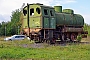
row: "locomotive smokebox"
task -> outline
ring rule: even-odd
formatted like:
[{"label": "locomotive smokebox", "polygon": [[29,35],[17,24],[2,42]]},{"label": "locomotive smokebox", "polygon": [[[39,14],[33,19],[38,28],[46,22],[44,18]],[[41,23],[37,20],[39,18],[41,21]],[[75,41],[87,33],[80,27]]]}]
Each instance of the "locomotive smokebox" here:
[{"label": "locomotive smokebox", "polygon": [[54,6],[55,11],[59,13],[62,13],[62,6]]}]

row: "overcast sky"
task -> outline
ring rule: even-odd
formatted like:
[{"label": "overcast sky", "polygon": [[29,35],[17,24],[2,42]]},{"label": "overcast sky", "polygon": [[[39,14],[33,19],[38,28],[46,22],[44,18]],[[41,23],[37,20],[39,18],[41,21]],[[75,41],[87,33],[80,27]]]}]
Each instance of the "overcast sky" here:
[{"label": "overcast sky", "polygon": [[22,8],[20,7],[24,4],[23,3],[27,4],[28,3],[43,3],[44,5],[53,6],[51,7],[58,5],[60,5],[64,8],[62,9],[68,8],[73,9],[75,14],[81,14],[84,18],[85,23],[90,24],[90,6],[89,8],[90,4],[90,0],[0,0],[0,22],[5,21],[10,21],[11,12],[16,10],[17,9]]}]

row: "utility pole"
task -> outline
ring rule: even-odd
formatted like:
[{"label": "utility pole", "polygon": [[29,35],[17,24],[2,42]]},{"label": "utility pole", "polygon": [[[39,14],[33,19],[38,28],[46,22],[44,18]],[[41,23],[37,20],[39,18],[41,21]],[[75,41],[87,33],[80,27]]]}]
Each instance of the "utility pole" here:
[{"label": "utility pole", "polygon": [[18,27],[18,36],[19,34],[19,25]]},{"label": "utility pole", "polygon": [[6,37],[6,21],[5,23],[5,39]]}]

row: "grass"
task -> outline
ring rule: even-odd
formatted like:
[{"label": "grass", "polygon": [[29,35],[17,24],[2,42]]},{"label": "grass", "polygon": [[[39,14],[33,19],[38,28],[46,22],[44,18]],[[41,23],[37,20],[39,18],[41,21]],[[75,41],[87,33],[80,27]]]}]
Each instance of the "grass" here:
[{"label": "grass", "polygon": [[[89,60],[90,58],[90,44],[73,44],[72,42],[72,45],[60,46],[61,45],[55,46],[49,45],[47,44],[43,46],[45,47],[41,48],[34,48],[30,47],[30,43],[31,44],[35,43],[32,41],[31,42],[28,40],[27,39],[18,41],[3,41],[3,38],[1,38],[0,43],[0,60],[2,59],[2,60],[6,59],[11,60],[9,59],[14,60],[18,60],[16,59],[20,60],[19,59],[24,60],[28,59],[27,60],[33,59],[34,60]],[[29,46],[26,47],[22,46],[23,44],[27,44]]]},{"label": "grass", "polygon": [[90,26],[87,27],[88,34],[90,37]]}]

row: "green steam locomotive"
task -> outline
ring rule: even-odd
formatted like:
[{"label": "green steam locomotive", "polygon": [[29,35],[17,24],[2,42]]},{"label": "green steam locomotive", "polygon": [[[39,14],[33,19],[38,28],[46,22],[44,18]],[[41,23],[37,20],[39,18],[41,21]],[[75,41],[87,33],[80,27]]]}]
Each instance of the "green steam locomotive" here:
[{"label": "green steam locomotive", "polygon": [[53,6],[55,7],[48,6],[38,3],[34,4],[26,4],[28,5],[23,8],[23,13],[22,28],[23,34],[25,34],[31,38],[31,40],[35,40],[36,42],[36,40],[40,42],[46,41],[50,41],[50,43],[55,43],[56,40],[66,41],[68,40],[73,41],[77,40],[77,36],[81,35],[82,37],[86,37],[87,35],[87,31],[84,31],[83,27],[84,25],[84,19],[81,15],[77,14],[74,14],[74,11],[71,9],[63,9],[62,11],[62,6]]}]

